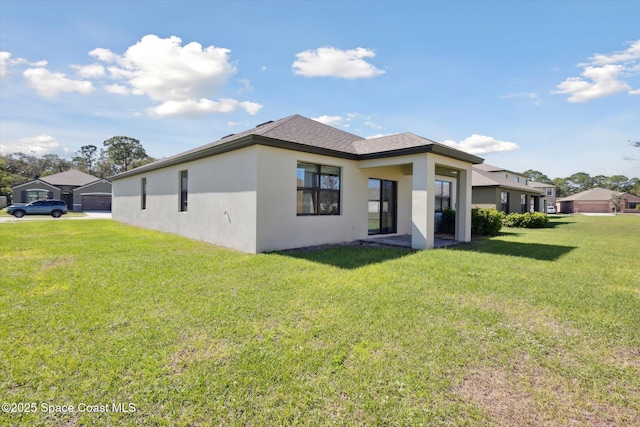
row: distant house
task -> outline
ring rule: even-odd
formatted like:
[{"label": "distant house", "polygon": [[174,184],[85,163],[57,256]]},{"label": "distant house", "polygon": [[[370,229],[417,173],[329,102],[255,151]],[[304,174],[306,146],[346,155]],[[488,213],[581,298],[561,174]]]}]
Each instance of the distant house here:
[{"label": "distant house", "polygon": [[629,213],[640,213],[636,208],[640,203],[640,197],[629,193],[625,193],[597,187],[558,200],[559,208],[559,213],[611,213],[615,211],[611,200],[615,197],[622,195],[623,201],[622,212]]},{"label": "distant house", "polygon": [[78,170],[73,169],[63,172],[43,177],[13,186],[13,201],[17,203],[27,203],[37,200],[50,198],[64,200],[69,210],[111,210],[111,182],[107,180],[98,178]]},{"label": "distant house", "polygon": [[[227,136],[210,144],[113,176],[113,218],[134,225],[170,232],[251,253],[354,241],[381,234],[408,236],[414,249],[434,248],[436,212],[444,207],[456,208],[455,240],[466,242],[471,241],[471,165],[483,162],[480,158],[410,133],[404,133],[367,139],[298,115],[264,123],[243,132]],[[455,194],[450,191],[453,183],[456,189]]]},{"label": "distant house", "polygon": [[[532,211],[545,212],[548,205],[547,191],[540,186],[544,184],[530,182],[526,176],[503,168],[486,164],[477,164],[472,167],[472,203],[473,207],[486,208],[493,208],[506,213],[522,213]],[[552,190],[555,198],[555,185]]]}]

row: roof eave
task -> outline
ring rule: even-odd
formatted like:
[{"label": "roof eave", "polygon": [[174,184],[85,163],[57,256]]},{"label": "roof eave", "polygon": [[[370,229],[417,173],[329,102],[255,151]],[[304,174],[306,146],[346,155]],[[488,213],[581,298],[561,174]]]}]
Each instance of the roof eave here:
[{"label": "roof eave", "polygon": [[474,164],[479,164],[483,163],[484,159],[458,150],[448,148],[441,145],[432,144],[420,146],[393,150],[371,153],[358,155],[361,160],[372,159],[376,159],[388,157],[393,157],[416,154],[429,153],[439,154],[440,155]]}]

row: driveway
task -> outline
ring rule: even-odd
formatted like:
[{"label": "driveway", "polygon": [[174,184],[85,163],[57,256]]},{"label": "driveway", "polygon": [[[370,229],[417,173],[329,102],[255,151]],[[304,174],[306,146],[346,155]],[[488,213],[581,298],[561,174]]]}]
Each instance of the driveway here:
[{"label": "driveway", "polygon": [[84,211],[85,216],[76,216],[64,215],[60,218],[54,218],[49,215],[28,215],[19,219],[5,213],[0,215],[0,223],[10,223],[28,221],[57,220],[55,221],[66,220],[80,220],[103,219],[111,219],[112,215],[111,212],[103,211]]}]

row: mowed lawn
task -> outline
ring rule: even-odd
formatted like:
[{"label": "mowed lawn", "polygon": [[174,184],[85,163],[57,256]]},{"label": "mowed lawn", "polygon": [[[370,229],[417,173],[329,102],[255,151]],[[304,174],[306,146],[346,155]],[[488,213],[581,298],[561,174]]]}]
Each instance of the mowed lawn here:
[{"label": "mowed lawn", "polygon": [[315,252],[248,255],[167,234],[135,228],[107,220],[75,221],[36,221],[0,224],[0,399],[3,404],[0,425],[249,425],[483,425],[525,426],[640,425],[640,215],[612,217],[554,217],[547,228],[538,230],[504,229],[500,236],[449,249],[418,251],[344,246]]}]

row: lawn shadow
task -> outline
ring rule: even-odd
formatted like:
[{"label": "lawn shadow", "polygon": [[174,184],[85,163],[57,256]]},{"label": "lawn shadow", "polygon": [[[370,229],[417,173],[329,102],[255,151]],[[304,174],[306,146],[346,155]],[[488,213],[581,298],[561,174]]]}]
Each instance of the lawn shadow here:
[{"label": "lawn shadow", "polygon": [[381,263],[413,254],[415,251],[407,248],[403,248],[381,245],[360,245],[351,244],[347,245],[332,245],[316,247],[272,252],[272,254],[307,260],[313,262],[331,265],[343,269],[356,269],[364,266]]},{"label": "lawn shadow", "polygon": [[571,224],[575,224],[571,222],[561,221],[550,221],[550,222],[546,224],[544,228],[555,228],[564,225]]},{"label": "lawn shadow", "polygon": [[571,246],[553,245],[544,244],[511,242],[499,240],[484,239],[469,245],[464,245],[452,248],[454,250],[470,251],[500,255],[514,256],[528,258],[544,261],[555,261],[578,247]]}]

